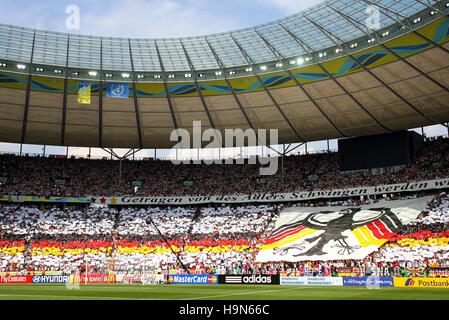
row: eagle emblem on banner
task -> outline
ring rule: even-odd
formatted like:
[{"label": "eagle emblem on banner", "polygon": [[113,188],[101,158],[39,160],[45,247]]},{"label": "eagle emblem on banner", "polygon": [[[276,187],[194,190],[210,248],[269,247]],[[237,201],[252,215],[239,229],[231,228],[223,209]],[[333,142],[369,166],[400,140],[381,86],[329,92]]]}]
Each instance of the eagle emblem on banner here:
[{"label": "eagle emblem on banner", "polygon": [[258,262],[281,261],[323,261],[347,259],[363,259],[387,242],[406,224],[417,217],[424,208],[426,203],[421,200],[422,204],[416,205],[419,201],[409,204],[405,202],[391,201],[391,206],[366,207],[312,208],[296,208],[297,212],[288,211],[282,213],[274,229],[267,238],[258,255]]}]

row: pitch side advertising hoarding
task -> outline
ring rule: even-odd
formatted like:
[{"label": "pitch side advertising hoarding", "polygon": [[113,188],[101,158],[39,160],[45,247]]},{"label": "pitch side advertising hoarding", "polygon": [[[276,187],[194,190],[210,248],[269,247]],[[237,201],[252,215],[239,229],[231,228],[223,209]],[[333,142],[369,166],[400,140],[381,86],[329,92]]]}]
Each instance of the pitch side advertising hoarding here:
[{"label": "pitch side advertising hoarding", "polygon": [[394,286],[397,287],[423,288],[432,288],[449,289],[449,278],[403,278],[395,277],[394,280]]},{"label": "pitch side advertising hoarding", "polygon": [[71,280],[69,275],[37,275],[32,277],[32,283],[41,284],[58,284],[67,283]]},{"label": "pitch side advertising hoarding", "polygon": [[83,284],[85,283],[92,284],[112,284],[116,283],[116,275],[114,274],[89,274],[86,279],[85,275],[70,276],[70,281]]},{"label": "pitch side advertising hoarding", "polygon": [[14,276],[8,275],[10,276],[0,276],[0,284],[31,284],[32,282],[32,276],[17,276],[19,275]]},{"label": "pitch side advertising hoarding", "polygon": [[343,285],[346,286],[360,286],[365,287],[369,286],[384,287],[393,287],[394,285],[394,279],[391,277],[344,277],[343,280]]},{"label": "pitch side advertising hoarding", "polygon": [[210,275],[206,274],[202,275],[180,275],[175,274],[171,275],[166,275],[165,277],[167,281],[168,284],[172,284],[193,285],[197,285],[201,284],[206,285],[211,285],[218,284],[218,276],[216,275]]},{"label": "pitch side advertising hoarding", "polygon": [[140,284],[147,280],[149,279],[147,278],[152,278],[155,282],[160,283],[158,282],[162,283],[164,279],[164,275],[162,274],[150,274],[152,275],[144,274],[117,274],[116,277],[116,283],[121,284]]},{"label": "pitch side advertising hoarding", "polygon": [[219,277],[219,284],[235,284],[256,285],[280,285],[280,277],[277,275],[223,275]]},{"label": "pitch side advertising hoarding", "polygon": [[280,284],[283,285],[287,285],[308,286],[343,286],[343,278],[339,277],[280,277]]}]

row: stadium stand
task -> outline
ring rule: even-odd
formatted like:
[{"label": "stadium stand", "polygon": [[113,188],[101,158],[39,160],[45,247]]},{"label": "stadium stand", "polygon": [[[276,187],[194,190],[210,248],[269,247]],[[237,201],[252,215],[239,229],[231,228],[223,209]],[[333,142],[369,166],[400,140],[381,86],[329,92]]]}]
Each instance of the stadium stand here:
[{"label": "stadium stand", "polygon": [[[276,193],[309,190],[320,190],[425,180],[448,177],[449,169],[449,139],[441,137],[427,142],[417,158],[409,165],[392,172],[386,172],[374,175],[369,172],[353,172],[343,173],[339,171],[338,160],[338,153],[323,153],[286,157],[284,163],[284,179],[280,171],[274,176],[264,177],[264,182],[258,182],[259,165],[176,165],[168,161],[125,161],[122,166],[122,180],[119,179],[119,165],[117,161],[105,160],[63,159],[36,157],[21,157],[10,155],[0,155],[0,171],[9,181],[0,185],[0,193],[7,195],[64,196],[118,196],[131,195],[142,196],[223,195],[261,193],[269,192]],[[144,181],[144,186],[134,193],[132,181]],[[65,178],[65,186],[54,183],[57,178]],[[184,186],[186,180],[193,181],[193,186]],[[309,179],[314,175],[318,179]]]},{"label": "stadium stand", "polygon": [[[125,15],[138,7],[136,18],[151,16],[158,1],[139,1],[137,7],[104,1],[122,14],[121,37],[99,35],[112,26],[105,6],[66,5],[66,25],[39,20],[39,25],[51,25],[54,32],[0,22],[0,300],[90,299],[95,300],[158,300],[143,310],[177,318],[251,316],[281,319],[277,311],[302,311],[356,314],[354,305],[338,304],[322,309],[310,305],[265,303],[261,300],[295,299],[356,300],[397,299],[448,300],[449,278],[449,14],[449,0],[304,0],[304,6],[317,1],[312,7],[276,20],[238,30],[206,34],[210,26],[205,25],[198,36],[150,39],[138,36]],[[421,303],[403,308],[391,308],[381,316],[424,310],[427,316],[447,309]],[[124,311],[126,318],[139,307],[121,308],[114,302],[112,306],[92,305],[98,313]],[[39,311],[59,315],[71,310],[92,314],[80,306],[59,311],[39,303]],[[300,0],[269,5],[270,10],[293,8]],[[183,10],[182,1],[172,0],[167,15]],[[49,4],[43,7],[53,17],[62,6]],[[9,14],[16,3],[10,0],[0,13]],[[88,20],[96,20],[96,35],[90,33]],[[27,310],[36,313],[36,308],[10,308],[19,314]],[[237,8],[220,3],[232,16]],[[216,298],[236,302],[214,305]],[[195,14],[196,9],[188,2],[188,11]],[[143,26],[139,32],[156,32]],[[26,14],[38,12],[30,5]]]},{"label": "stadium stand", "polygon": [[[114,272],[140,272],[146,260],[157,264],[157,273],[185,273],[184,266],[192,273],[245,274],[282,274],[306,276],[332,276],[338,273],[364,275],[369,268],[377,275],[392,275],[413,274],[419,276],[428,275],[433,268],[449,266],[449,196],[442,192],[432,200],[421,214],[402,229],[375,253],[361,261],[306,261],[298,263],[256,263],[256,256],[279,216],[277,207],[267,205],[227,206],[192,208],[149,208],[143,209],[123,208],[119,210],[107,208],[84,208],[68,207],[63,210],[55,207],[35,207],[3,205],[0,218],[1,232],[0,252],[1,258],[0,272],[51,271],[63,271],[70,272],[77,268],[90,272],[108,272],[110,260],[114,261]],[[330,201],[328,205],[351,205],[351,201]]]}]

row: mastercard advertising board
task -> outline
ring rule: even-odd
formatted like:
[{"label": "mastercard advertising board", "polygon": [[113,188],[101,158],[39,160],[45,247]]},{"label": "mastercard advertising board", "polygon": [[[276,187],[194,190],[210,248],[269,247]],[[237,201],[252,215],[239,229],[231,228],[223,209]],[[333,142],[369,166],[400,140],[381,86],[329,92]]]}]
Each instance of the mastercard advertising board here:
[{"label": "mastercard advertising board", "polygon": [[449,289],[449,278],[403,278],[395,277],[394,280],[394,287],[400,287],[421,288],[442,288]]},{"label": "mastercard advertising board", "polygon": [[206,274],[202,275],[192,275],[170,274],[165,276],[166,280],[168,284],[203,284],[205,285],[218,284],[218,279],[217,275]]}]

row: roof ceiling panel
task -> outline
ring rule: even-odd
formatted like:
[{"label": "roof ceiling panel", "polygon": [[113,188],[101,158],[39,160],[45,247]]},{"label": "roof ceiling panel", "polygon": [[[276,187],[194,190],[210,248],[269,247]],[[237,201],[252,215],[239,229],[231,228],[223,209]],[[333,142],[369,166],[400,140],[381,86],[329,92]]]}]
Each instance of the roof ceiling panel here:
[{"label": "roof ceiling panel", "polygon": [[373,88],[378,87],[383,85],[367,72],[357,72],[359,73],[354,73],[346,76],[337,78],[337,81],[345,87],[351,93],[359,91]]},{"label": "roof ceiling panel", "polygon": [[135,107],[134,100],[130,98],[128,99],[118,99],[114,98],[104,97],[103,100],[103,110],[106,111],[128,112],[135,112]]},{"label": "roof ceiling panel", "polygon": [[420,73],[415,70],[409,66],[405,63],[401,61],[397,61],[397,62],[378,67],[372,71],[378,76],[385,82],[388,84],[401,80],[406,79],[410,79],[418,76]]},{"label": "roof ceiling panel", "polygon": [[[7,104],[0,103],[0,119],[4,120],[17,121],[23,122],[24,112],[24,105],[20,106]],[[1,132],[0,135],[1,137]]]},{"label": "roof ceiling panel", "polygon": [[280,107],[286,115],[288,119],[301,119],[305,121],[311,118],[321,117],[323,115],[316,106],[310,101],[305,101],[301,102],[297,102],[286,104],[280,105]]},{"label": "roof ceiling panel", "polygon": [[304,87],[314,99],[318,99],[323,98],[336,96],[341,95],[345,93],[334,80],[330,79],[326,80],[309,84],[304,85]]},{"label": "roof ceiling panel", "polygon": [[14,143],[20,143],[22,132],[23,121],[18,121],[7,119],[3,119],[3,117],[0,117],[0,128],[3,128],[2,129],[0,133],[0,137],[2,141]]},{"label": "roof ceiling panel", "polygon": [[215,124],[218,128],[231,128],[235,127],[245,129],[245,130],[249,127],[247,122],[240,109],[230,109],[232,110],[211,111],[210,113],[213,120]]},{"label": "roof ceiling panel", "polygon": [[271,93],[274,98],[278,103],[279,104],[285,104],[295,102],[305,101],[309,101],[308,97],[300,87],[295,86],[295,87],[284,88],[280,89],[270,90]]},{"label": "roof ceiling panel", "polygon": [[151,148],[156,148],[160,149],[167,148],[171,148],[176,142],[170,142],[170,135],[173,129],[171,128],[142,128],[143,143],[144,147]]},{"label": "roof ceiling panel", "polygon": [[211,125],[206,113],[203,111],[191,112],[187,112],[183,111],[185,112],[176,112],[176,118],[179,126],[183,128],[188,128],[193,127],[194,123],[195,122],[199,122],[201,123],[201,127],[205,128],[206,127],[210,127]]},{"label": "roof ceiling panel", "polygon": [[30,94],[30,105],[34,106],[45,107],[57,108],[62,115],[63,99],[63,94],[53,93],[45,93],[33,91]]},{"label": "roof ceiling panel", "polygon": [[[447,117],[449,117],[449,96],[448,92],[444,91],[440,91],[435,93],[423,96],[417,96],[409,99],[413,106],[426,115],[430,115],[429,118],[435,121],[447,122]],[[437,117],[430,116],[434,114],[439,115]]]},{"label": "roof ceiling panel", "polygon": [[136,116],[135,112],[118,112],[104,111],[103,114],[103,125],[108,127],[113,126],[128,126],[136,128],[137,132]]},{"label": "roof ceiling panel", "polygon": [[169,106],[167,98],[138,98],[139,111],[142,112],[170,112]]},{"label": "roof ceiling panel", "polygon": [[445,91],[434,83],[428,79],[422,76],[412,79],[406,80],[395,83],[390,85],[392,89],[393,89],[400,95],[404,98],[409,99],[416,97],[421,97],[419,96],[425,97],[433,93],[438,92]]},{"label": "roof ceiling panel", "polygon": [[24,90],[18,90],[6,88],[0,88],[0,103],[4,105],[19,106],[24,106],[26,97],[26,91]]},{"label": "roof ceiling panel", "polygon": [[30,105],[28,113],[28,122],[34,121],[39,122],[44,122],[51,123],[62,124],[62,109],[59,109],[47,107],[38,107]]},{"label": "roof ceiling panel", "polygon": [[67,100],[67,108],[66,123],[74,125],[88,125],[99,126],[99,98],[96,96],[91,97],[91,105],[84,105],[78,104],[77,97],[76,95],[68,95]]},{"label": "roof ceiling panel", "polygon": [[236,109],[240,110],[238,105],[233,95],[221,95],[219,96],[212,96],[204,97],[207,106],[210,111],[227,110],[232,109]]},{"label": "roof ceiling panel", "polygon": [[166,113],[146,112],[140,112],[140,118],[142,127],[159,127],[172,128],[174,129],[173,125],[173,121],[172,117],[170,113]]},{"label": "roof ceiling panel", "polygon": [[25,142],[27,144],[53,145],[59,145],[61,136],[61,123],[37,122],[29,121],[27,127]]},{"label": "roof ceiling panel", "polygon": [[85,147],[98,146],[99,144],[98,140],[99,136],[99,130],[98,126],[78,125],[71,125],[67,124],[65,130],[65,141],[67,145]]},{"label": "roof ceiling panel", "polygon": [[239,94],[238,97],[244,107],[255,107],[273,105],[273,103],[266,92],[264,91],[260,91],[262,92],[255,92],[251,93]]},{"label": "roof ceiling panel", "polygon": [[245,110],[252,123],[268,122],[277,121],[285,121],[279,111],[274,105],[269,105],[271,106],[259,107],[245,108]]},{"label": "roof ceiling panel", "polygon": [[449,67],[443,69],[429,73],[429,77],[430,76],[445,86],[449,88]]},{"label": "roof ceiling panel", "polygon": [[186,112],[190,111],[197,112],[205,112],[205,110],[201,100],[199,97],[176,97],[178,98],[173,98],[171,99],[174,111],[177,112]]},{"label": "roof ceiling panel", "polygon": [[408,61],[424,72],[429,72],[443,68],[448,67],[449,65],[449,59],[447,59],[447,53],[442,50],[438,48],[434,48],[423,52],[418,55],[414,55],[407,58]]},{"label": "roof ceiling panel", "polygon": [[105,147],[126,148],[139,148],[138,134],[136,128],[134,124],[134,127],[119,127],[117,126],[113,127],[109,127],[105,126],[103,129],[103,144]]}]

